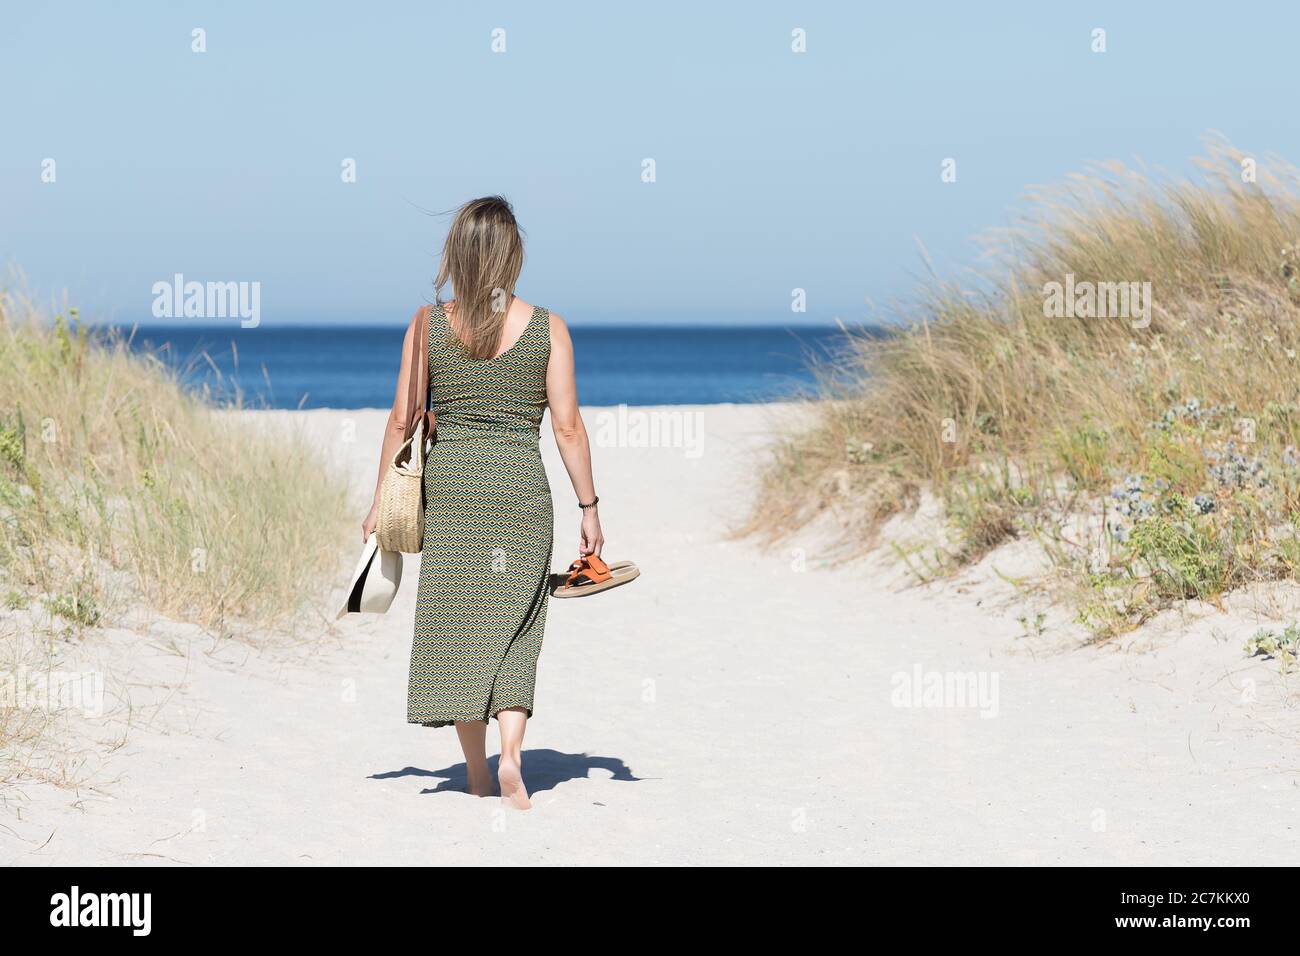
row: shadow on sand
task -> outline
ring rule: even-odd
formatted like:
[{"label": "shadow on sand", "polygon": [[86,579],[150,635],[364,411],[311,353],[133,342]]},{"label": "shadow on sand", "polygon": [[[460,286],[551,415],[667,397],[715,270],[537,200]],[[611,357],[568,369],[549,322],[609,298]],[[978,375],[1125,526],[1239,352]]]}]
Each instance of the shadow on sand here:
[{"label": "shadow on sand", "polygon": [[[552,749],[523,750],[522,759],[525,782],[531,796],[552,789],[561,783],[576,779],[586,779],[592,769],[608,771],[616,781],[635,782],[640,781],[619,758],[560,752]],[[409,766],[400,770],[372,774],[369,779],[390,779],[413,776],[444,778],[437,786],[424,789],[421,793],[435,793],[453,791],[464,792],[467,788],[466,764],[461,762],[436,770],[427,770]],[[497,769],[498,756],[491,756],[488,763],[494,776]]]}]

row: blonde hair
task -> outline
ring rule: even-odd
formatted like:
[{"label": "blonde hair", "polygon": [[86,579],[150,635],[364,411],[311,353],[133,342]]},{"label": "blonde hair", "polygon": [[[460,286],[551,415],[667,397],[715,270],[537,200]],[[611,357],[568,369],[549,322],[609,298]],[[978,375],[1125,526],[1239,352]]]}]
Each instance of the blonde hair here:
[{"label": "blonde hair", "polygon": [[500,345],[506,312],[511,302],[524,259],[523,238],[509,202],[499,195],[470,200],[458,209],[445,242],[435,284],[436,301],[441,304],[442,289],[450,279],[455,295],[454,309],[458,329],[450,337],[460,344],[469,358],[481,360],[493,357]]}]

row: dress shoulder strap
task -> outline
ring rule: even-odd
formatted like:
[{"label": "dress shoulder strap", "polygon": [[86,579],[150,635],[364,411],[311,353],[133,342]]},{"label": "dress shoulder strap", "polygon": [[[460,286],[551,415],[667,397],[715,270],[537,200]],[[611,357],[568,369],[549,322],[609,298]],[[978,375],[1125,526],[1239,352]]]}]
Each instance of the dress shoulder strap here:
[{"label": "dress shoulder strap", "polygon": [[550,310],[540,306],[534,306],[533,325],[537,328],[534,334],[536,342],[549,353],[550,343]]}]

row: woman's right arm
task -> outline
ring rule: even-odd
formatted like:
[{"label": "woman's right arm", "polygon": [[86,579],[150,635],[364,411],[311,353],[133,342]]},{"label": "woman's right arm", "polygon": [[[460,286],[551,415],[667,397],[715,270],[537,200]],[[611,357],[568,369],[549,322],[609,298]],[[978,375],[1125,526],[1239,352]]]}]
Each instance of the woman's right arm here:
[{"label": "woman's right arm", "polygon": [[[559,452],[579,501],[583,503],[596,501],[588,436],[579,410],[572,344],[567,328],[560,316],[550,313],[551,348],[547,371],[547,398],[553,430]],[[580,526],[579,553],[584,556],[590,554],[600,555],[604,542],[597,507],[583,508]]]},{"label": "woman's right arm", "polygon": [[388,465],[405,440],[409,412],[407,407],[409,378],[414,371],[411,367],[411,347],[419,317],[419,312],[409,325],[404,338],[401,362],[397,379],[394,401],[386,425],[379,458],[379,465],[372,506],[362,525],[363,541],[374,531],[377,519],[380,491],[384,475]]}]

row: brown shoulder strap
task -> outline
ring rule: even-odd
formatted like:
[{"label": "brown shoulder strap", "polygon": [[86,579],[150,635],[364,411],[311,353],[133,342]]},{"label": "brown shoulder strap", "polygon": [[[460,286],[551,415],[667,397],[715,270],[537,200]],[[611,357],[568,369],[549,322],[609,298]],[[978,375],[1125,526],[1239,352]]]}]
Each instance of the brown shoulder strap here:
[{"label": "brown shoulder strap", "polygon": [[[411,348],[411,371],[408,377],[408,388],[406,408],[406,427],[405,436],[409,438],[413,434],[416,423],[428,413],[428,355],[427,350],[429,313],[431,308],[426,306],[418,310],[414,318],[413,337]],[[428,422],[426,418],[425,436],[429,434]]]}]

